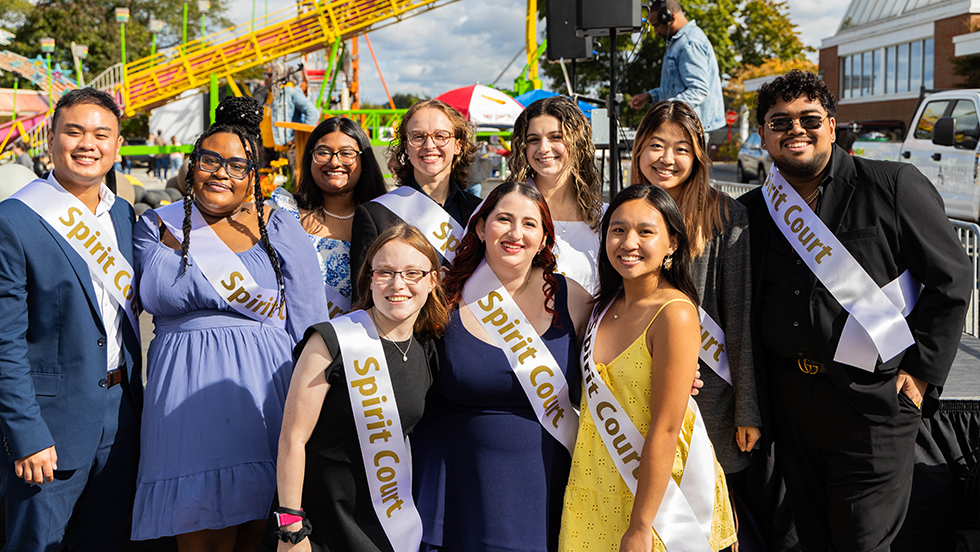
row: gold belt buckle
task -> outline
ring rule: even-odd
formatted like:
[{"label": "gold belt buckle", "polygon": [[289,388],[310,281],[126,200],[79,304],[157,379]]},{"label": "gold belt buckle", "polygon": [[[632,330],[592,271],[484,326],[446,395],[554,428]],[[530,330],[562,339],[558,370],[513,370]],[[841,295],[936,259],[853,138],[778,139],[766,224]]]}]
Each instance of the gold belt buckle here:
[{"label": "gold belt buckle", "polygon": [[798,366],[803,373],[813,375],[817,374],[822,366],[820,363],[812,362],[807,359],[798,359]]}]

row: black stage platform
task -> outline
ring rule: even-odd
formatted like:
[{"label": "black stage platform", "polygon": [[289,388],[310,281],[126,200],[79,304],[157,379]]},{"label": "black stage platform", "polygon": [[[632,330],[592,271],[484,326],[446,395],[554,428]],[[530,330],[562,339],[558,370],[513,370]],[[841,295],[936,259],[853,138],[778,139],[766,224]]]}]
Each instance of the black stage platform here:
[{"label": "black stage platform", "polygon": [[911,502],[908,515],[899,538],[893,547],[894,551],[951,551],[951,539],[954,532],[976,526],[980,497],[975,486],[971,487],[970,470],[977,470],[976,450],[980,445],[980,339],[964,334],[961,340],[956,358],[943,391],[939,412],[930,419],[923,420],[917,441],[916,462]]}]

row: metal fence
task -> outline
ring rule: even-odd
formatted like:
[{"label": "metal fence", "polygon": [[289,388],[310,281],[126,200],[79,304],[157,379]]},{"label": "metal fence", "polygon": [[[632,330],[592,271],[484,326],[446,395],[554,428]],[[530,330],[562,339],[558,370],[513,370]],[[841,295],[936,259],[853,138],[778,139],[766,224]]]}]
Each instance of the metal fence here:
[{"label": "metal fence", "polygon": [[980,226],[974,223],[949,219],[972,264],[973,277],[971,294],[963,332],[975,337],[980,337],[980,318],[978,314],[980,310],[980,295],[977,290],[980,286],[980,252],[977,247],[980,243]]},{"label": "metal fence", "polygon": [[[973,269],[973,286],[964,325],[964,333],[980,338],[980,227],[975,223],[949,219],[971,262]],[[711,185],[717,189],[726,193],[734,198],[758,186],[754,184],[741,184],[712,180]]]}]

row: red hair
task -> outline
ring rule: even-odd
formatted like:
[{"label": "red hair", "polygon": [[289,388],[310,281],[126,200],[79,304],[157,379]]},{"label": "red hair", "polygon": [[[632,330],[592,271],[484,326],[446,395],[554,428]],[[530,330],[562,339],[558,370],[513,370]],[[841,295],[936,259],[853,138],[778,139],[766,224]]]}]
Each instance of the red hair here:
[{"label": "red hair", "polygon": [[463,287],[469,278],[486,256],[486,244],[477,236],[476,225],[481,219],[485,221],[503,197],[510,193],[519,193],[534,203],[539,209],[545,234],[545,245],[532,261],[532,267],[543,267],[545,283],[542,288],[545,294],[545,310],[554,317],[558,314],[552,305],[557,286],[557,280],[554,275],[556,264],[556,259],[552,249],[555,243],[554,223],[546,201],[543,196],[537,189],[522,182],[509,181],[499,185],[487,196],[480,209],[472,216],[448,274],[443,283],[450,308],[458,306],[462,298]]}]

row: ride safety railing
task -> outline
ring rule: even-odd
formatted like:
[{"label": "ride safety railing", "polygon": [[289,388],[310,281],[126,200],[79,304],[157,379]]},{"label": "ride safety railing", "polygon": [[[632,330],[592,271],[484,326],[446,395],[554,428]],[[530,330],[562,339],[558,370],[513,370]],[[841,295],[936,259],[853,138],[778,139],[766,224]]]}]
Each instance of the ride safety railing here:
[{"label": "ride safety railing", "polygon": [[409,110],[405,109],[364,109],[360,110],[323,110],[322,119],[339,116],[351,119],[358,123],[369,135],[372,146],[388,146],[390,142],[396,138],[397,129],[403,116]]},{"label": "ride safety railing", "polygon": [[93,81],[92,86],[115,94],[127,115],[155,107],[185,91],[207,85],[212,75],[223,78],[287,55],[308,52],[323,48],[338,38],[350,38],[357,34],[384,27],[429,10],[458,0],[322,0],[318,2],[303,2],[301,14],[294,6],[129,63],[123,68],[108,70]]}]

